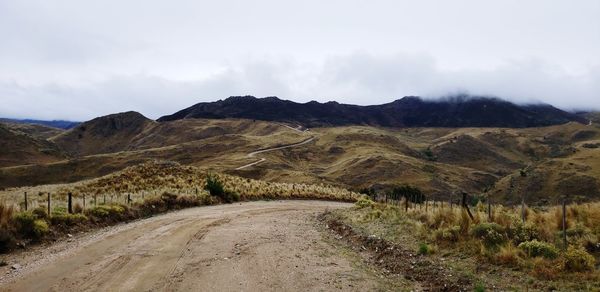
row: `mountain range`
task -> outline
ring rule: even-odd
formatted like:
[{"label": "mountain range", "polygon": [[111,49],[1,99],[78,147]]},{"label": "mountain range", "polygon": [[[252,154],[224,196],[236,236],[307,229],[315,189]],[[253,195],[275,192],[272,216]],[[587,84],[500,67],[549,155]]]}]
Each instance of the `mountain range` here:
[{"label": "mountain range", "polygon": [[299,103],[274,97],[258,98],[251,96],[234,96],[223,100],[199,103],[170,115],[159,118],[159,122],[196,118],[218,119],[227,118],[237,118],[294,123],[310,127],[357,125],[392,127],[495,127],[518,128],[535,127],[562,124],[573,121],[581,123],[588,123],[587,118],[567,112],[546,104],[519,105],[496,98],[485,97],[458,96],[437,100],[429,100],[411,96],[402,98],[386,104],[365,106],[342,104],[335,102],[320,103],[315,101]]}]

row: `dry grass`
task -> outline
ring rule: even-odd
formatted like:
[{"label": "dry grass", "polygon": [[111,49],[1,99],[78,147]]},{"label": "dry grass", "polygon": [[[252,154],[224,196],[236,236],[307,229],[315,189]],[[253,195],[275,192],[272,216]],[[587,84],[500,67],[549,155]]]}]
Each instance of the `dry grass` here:
[{"label": "dry grass", "polygon": [[[152,161],[127,168],[121,171],[99,178],[70,184],[56,185],[44,185],[31,188],[19,188],[1,192],[5,205],[21,208],[24,197],[23,192],[28,191],[29,207],[46,206],[48,192],[51,193],[52,205],[65,207],[68,193],[72,193],[74,197],[74,204],[79,204],[83,209],[83,198],[85,194],[85,205],[88,207],[102,203],[126,203],[128,196],[134,202],[138,202],[158,196],[165,192],[181,195],[208,196],[208,192],[204,188],[207,176],[210,172],[191,166],[183,166],[177,163]],[[220,173],[213,173],[222,182],[226,190],[239,194],[241,200],[272,199],[318,199],[348,201],[355,201],[359,194],[340,188],[322,184],[315,185],[311,184],[276,183],[244,178]]]},{"label": "dry grass", "polygon": [[[497,268],[507,269],[516,273],[515,277],[525,274],[540,280],[554,281],[551,285],[558,285],[568,290],[578,287],[588,287],[600,279],[600,272],[596,268],[600,254],[600,203],[572,204],[567,207],[568,237],[569,250],[562,250],[562,215],[560,206],[541,208],[528,208],[525,222],[522,221],[520,208],[510,208],[495,206],[492,221],[488,220],[486,206],[481,205],[470,207],[476,220],[471,220],[463,209],[449,206],[426,209],[416,206],[405,212],[404,208],[372,202],[362,198],[354,209],[336,212],[337,216],[351,225],[394,242],[402,242],[406,245],[414,245],[416,250],[423,242],[438,246],[438,253],[451,258],[463,269],[468,270],[472,269],[477,270],[477,266],[468,266],[471,258],[476,263],[493,263]],[[498,281],[490,275],[489,281]]]}]

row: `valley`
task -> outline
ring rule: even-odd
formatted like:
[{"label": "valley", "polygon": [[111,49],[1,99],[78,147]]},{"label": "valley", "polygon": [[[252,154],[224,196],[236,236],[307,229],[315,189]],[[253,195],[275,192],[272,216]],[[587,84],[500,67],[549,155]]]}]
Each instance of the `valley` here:
[{"label": "valley", "polygon": [[[31,124],[0,123],[3,146],[0,156],[0,223],[6,230],[0,237],[4,266],[0,284],[3,290],[189,290],[202,278],[208,290],[303,290],[414,290],[443,289],[459,291],[481,285],[503,289],[519,289],[535,282],[536,289],[589,287],[597,275],[593,267],[597,253],[597,202],[600,196],[600,126],[593,121],[586,123],[575,121],[536,127],[388,127],[361,124],[343,125],[304,124],[291,120],[262,120],[235,118],[190,118],[155,121],[133,111],[96,118],[66,130]],[[572,248],[546,260],[524,254],[520,243],[549,245],[554,250],[560,243],[557,206],[565,199],[569,201],[567,231]],[[466,192],[476,215],[469,220],[459,206]],[[408,186],[423,195],[422,199],[400,197],[394,192]],[[476,232],[490,227],[498,237],[492,246]],[[586,260],[584,270],[568,265],[572,252]],[[474,262],[482,257],[491,263],[483,273]],[[573,272],[588,272],[588,281],[573,281]],[[425,265],[417,269],[394,263],[398,261]],[[497,271],[512,279],[509,283],[492,275]],[[498,211],[486,213],[484,203]],[[546,278],[553,281],[544,285],[536,281]],[[556,269],[544,270],[544,265],[554,265]],[[257,261],[262,263],[259,271],[253,267]],[[523,206],[520,216],[515,206]]]},{"label": "valley", "polygon": [[[441,200],[457,199],[456,194],[464,191],[473,195],[490,197],[499,202],[518,203],[524,195],[530,204],[556,203],[561,196],[568,196],[578,202],[600,198],[600,162],[596,145],[600,143],[600,128],[595,124],[589,125],[572,122],[567,124],[544,127],[516,129],[512,128],[388,128],[365,126],[312,127],[309,131],[297,131],[296,126],[274,122],[238,119],[187,119],[165,122],[155,122],[133,111],[94,119],[65,131],[54,129],[54,136],[49,137],[46,129],[29,129],[29,133],[9,128],[4,132],[13,145],[5,145],[0,161],[5,161],[0,170],[0,187],[7,188],[66,183],[95,178],[148,161],[173,161],[207,170],[274,182],[307,183],[324,183],[355,190],[370,188],[382,191],[400,184],[419,186],[429,197]],[[15,153],[23,153],[26,159],[9,160],[20,157]]]}]

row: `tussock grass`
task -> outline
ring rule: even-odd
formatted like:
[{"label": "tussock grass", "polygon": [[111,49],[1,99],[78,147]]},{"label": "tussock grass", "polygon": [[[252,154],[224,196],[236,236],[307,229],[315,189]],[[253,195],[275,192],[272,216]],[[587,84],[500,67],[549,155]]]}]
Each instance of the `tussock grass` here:
[{"label": "tussock grass", "polygon": [[[402,233],[412,229],[418,231],[416,240],[422,241],[417,247],[418,253],[425,254],[426,246],[433,244],[439,246],[441,250],[460,251],[496,264],[527,272],[534,276],[544,279],[555,279],[571,273],[589,273],[591,279],[600,279],[600,272],[595,269],[600,255],[600,203],[572,204],[567,207],[567,235],[569,247],[565,251],[562,244],[562,217],[561,206],[553,206],[542,208],[528,208],[524,222],[521,216],[521,209],[493,206],[494,213],[490,221],[486,206],[480,205],[471,208],[475,219],[470,219],[465,210],[457,207],[451,209],[447,204],[444,208],[428,209],[415,207],[407,211],[403,208],[372,202],[363,197],[356,204],[354,209],[346,212],[345,219],[355,225],[370,226],[382,234]],[[397,239],[399,235],[392,235],[390,239]],[[398,225],[405,226],[399,230]]]}]

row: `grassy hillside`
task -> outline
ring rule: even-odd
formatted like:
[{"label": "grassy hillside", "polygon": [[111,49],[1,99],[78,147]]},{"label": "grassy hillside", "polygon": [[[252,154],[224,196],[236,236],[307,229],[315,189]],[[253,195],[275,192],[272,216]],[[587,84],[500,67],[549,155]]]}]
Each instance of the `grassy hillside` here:
[{"label": "grassy hillside", "polygon": [[43,139],[37,138],[23,132],[14,130],[0,123],[0,167],[7,167],[16,165],[49,163],[63,159],[66,155],[55,145]]},{"label": "grassy hillside", "polygon": [[108,196],[112,200],[122,200],[124,195],[129,194],[135,202],[143,199],[159,196],[165,192],[189,195],[208,195],[204,187],[206,183],[207,176],[212,174],[222,182],[226,190],[239,194],[241,200],[300,198],[323,199],[354,201],[360,195],[345,189],[323,184],[282,183],[269,182],[244,178],[221,173],[217,173],[196,167],[190,166],[185,166],[175,162],[148,161],[98,178],[65,184],[42,185],[31,187],[12,188],[0,192],[0,196],[5,202],[20,204],[23,200],[23,193],[27,191],[30,195],[30,206],[34,207],[38,205],[45,206],[46,196],[36,196],[40,194],[51,193],[56,204],[64,205],[69,192],[75,194],[77,201],[81,204],[82,196],[86,193],[89,207],[94,194],[100,197]]},{"label": "grassy hillside", "polygon": [[47,126],[35,124],[13,123],[6,122],[4,123],[0,123],[11,130],[22,133],[26,134],[35,138],[44,140],[60,134],[65,131],[59,128],[55,128]]},{"label": "grassy hillside", "polygon": [[[587,200],[600,197],[600,165],[598,152],[600,148],[600,130],[597,126],[574,123],[550,127],[519,129],[493,128],[381,128],[361,126],[316,128],[306,132],[299,132],[275,123],[246,120],[210,120],[192,119],[158,123],[143,118],[134,113],[127,113],[139,126],[121,132],[110,122],[83,123],[80,127],[86,127],[85,133],[80,140],[78,127],[51,139],[58,144],[71,149],[71,153],[95,153],[115,150],[116,152],[79,156],[38,166],[17,166],[0,168],[0,186],[5,187],[74,182],[104,175],[153,159],[174,161],[187,165],[249,178],[277,182],[318,184],[325,183],[351,189],[371,187],[382,191],[395,185],[410,184],[422,188],[431,198],[448,199],[463,191],[507,202],[520,202],[523,196],[530,203],[547,203],[565,195],[575,199]],[[316,139],[302,146],[263,153],[247,158],[248,153],[260,149],[299,142],[312,136]],[[265,162],[240,170],[235,168],[255,161],[265,157]]]}]

